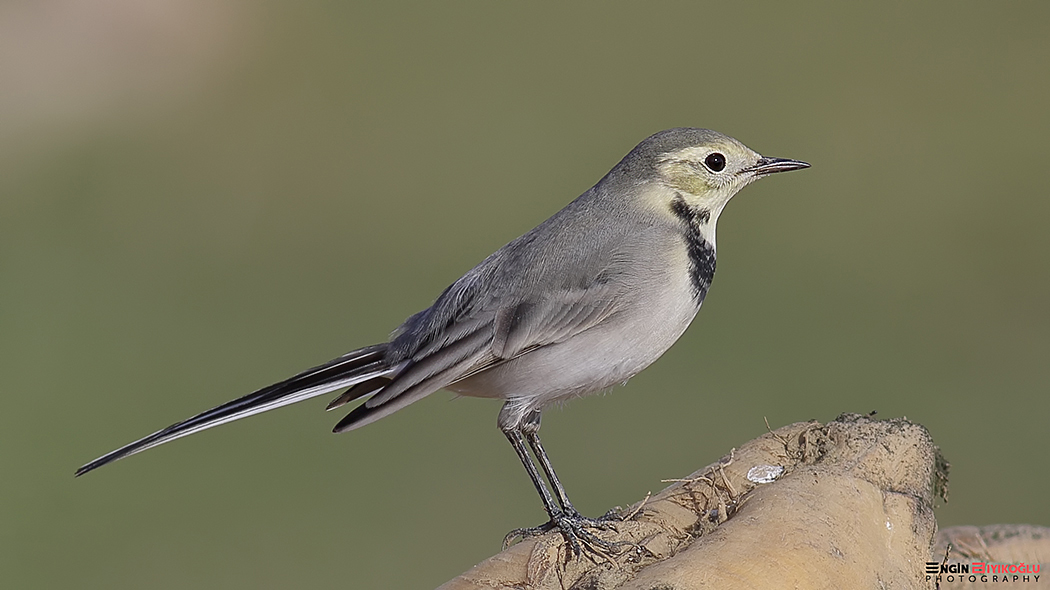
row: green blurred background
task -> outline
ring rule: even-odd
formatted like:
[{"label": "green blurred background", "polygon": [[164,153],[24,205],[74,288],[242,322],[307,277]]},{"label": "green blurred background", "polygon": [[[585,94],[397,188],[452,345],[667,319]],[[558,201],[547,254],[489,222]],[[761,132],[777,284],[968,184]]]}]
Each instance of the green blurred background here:
[{"label": "green blurred background", "polygon": [[321,399],[197,435],[74,480],[75,467],[137,437],[354,348],[377,341],[484,256],[551,214],[595,182],[646,135],[673,126],[705,126],[733,135],[764,154],[808,160],[813,169],[762,181],[736,198],[721,218],[718,276],[697,322],[660,362],[611,394],[580,400],[545,415],[544,439],[577,506],[591,515],[638,499],[766,430],[795,421],[877,410],[882,417],[906,416],[927,426],[952,463],[950,503],[937,509],[940,524],[1050,523],[1047,458],[1050,372],[1050,197],[1046,145],[1050,132],[1050,4],[1030,3],[548,3],[214,3],[201,0],[50,2],[0,5],[0,586],[6,588],[429,588],[496,552],[506,531],[543,521],[542,506],[495,423],[499,403],[438,394],[364,430],[335,437]]}]

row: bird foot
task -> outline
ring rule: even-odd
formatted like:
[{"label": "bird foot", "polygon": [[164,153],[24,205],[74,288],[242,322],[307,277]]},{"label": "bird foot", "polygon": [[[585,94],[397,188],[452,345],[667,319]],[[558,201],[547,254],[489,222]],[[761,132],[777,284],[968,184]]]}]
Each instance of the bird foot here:
[{"label": "bird foot", "polygon": [[618,529],[615,523],[622,522],[623,518],[614,509],[599,518],[585,517],[574,510],[570,513],[557,513],[549,522],[536,527],[515,529],[505,536],[503,546],[505,550],[516,539],[522,540],[556,530],[562,534],[572,555],[578,557],[586,552],[599,554],[607,558],[611,555],[619,554],[626,550],[649,553],[643,547],[628,541],[609,541],[601,538],[590,531],[595,530],[605,531]]}]

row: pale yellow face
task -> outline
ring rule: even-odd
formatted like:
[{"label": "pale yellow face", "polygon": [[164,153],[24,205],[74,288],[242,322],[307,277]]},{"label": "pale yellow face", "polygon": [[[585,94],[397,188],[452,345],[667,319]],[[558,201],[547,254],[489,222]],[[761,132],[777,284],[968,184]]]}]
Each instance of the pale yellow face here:
[{"label": "pale yellow face", "polygon": [[759,176],[751,172],[758,163],[761,155],[728,137],[717,141],[684,148],[664,154],[657,163],[660,180],[666,187],[680,194],[691,205],[718,212],[734,194]]}]

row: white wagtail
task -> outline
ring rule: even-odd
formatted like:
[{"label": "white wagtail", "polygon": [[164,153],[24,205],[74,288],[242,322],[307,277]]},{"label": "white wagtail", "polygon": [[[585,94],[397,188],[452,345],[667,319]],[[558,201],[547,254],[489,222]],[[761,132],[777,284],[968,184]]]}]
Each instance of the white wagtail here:
[{"label": "white wagtail", "polygon": [[[368,425],[444,387],[461,395],[505,399],[497,423],[512,445],[542,499],[550,520],[546,525],[518,533],[559,529],[577,554],[580,538],[605,545],[586,528],[603,527],[600,520],[583,517],[571,504],[538,438],[542,410],[551,404],[606,389],[626,381],[659,358],[685,332],[708,292],[715,270],[715,229],[719,214],[735,192],[764,175],[809,167],[805,161],[763,157],[732,138],[707,129],[677,128],[660,132],[642,141],[598,183],[540,225],[495,252],[447,288],[430,307],[408,318],[387,342],[360,349],[168,427],[100,457],[77,470],[77,475],[158,445],[224,423],[342,389],[328,410],[367,397],[333,428],[338,433]],[[530,447],[553,490],[553,497],[528,452]]]}]

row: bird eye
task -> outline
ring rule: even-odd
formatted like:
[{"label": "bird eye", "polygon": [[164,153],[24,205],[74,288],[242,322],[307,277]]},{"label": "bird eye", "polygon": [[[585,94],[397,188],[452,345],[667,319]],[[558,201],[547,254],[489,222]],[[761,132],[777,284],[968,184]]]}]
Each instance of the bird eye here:
[{"label": "bird eye", "polygon": [[711,170],[715,172],[720,172],[725,168],[726,160],[724,155],[716,152],[707,156],[704,161],[706,166]]}]

